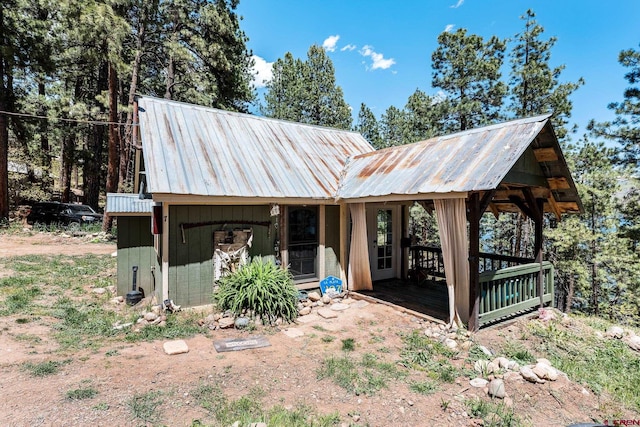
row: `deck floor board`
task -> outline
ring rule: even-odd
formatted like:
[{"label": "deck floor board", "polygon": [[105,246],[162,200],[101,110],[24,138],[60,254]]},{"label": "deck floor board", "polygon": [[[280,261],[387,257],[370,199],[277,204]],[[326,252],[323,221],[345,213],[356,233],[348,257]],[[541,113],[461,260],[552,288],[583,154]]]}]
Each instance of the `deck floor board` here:
[{"label": "deck floor board", "polygon": [[356,291],[359,293],[409,309],[435,318],[446,322],[448,318],[448,296],[446,284],[442,281],[424,281],[419,284],[412,281],[405,281],[397,279],[374,282],[372,291]]}]

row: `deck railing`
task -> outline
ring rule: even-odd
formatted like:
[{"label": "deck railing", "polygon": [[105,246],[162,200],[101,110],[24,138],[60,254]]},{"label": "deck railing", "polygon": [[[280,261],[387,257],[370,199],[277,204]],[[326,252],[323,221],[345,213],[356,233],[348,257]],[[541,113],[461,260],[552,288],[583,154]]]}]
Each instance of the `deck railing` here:
[{"label": "deck railing", "polygon": [[[441,247],[432,246],[411,246],[409,253],[411,270],[417,273],[419,272],[424,275],[445,278],[444,268],[444,264]],[[499,270],[515,266],[533,263],[534,259],[493,254],[481,252],[479,259],[479,272],[492,271]]]},{"label": "deck railing", "polygon": [[[541,268],[540,263],[531,263],[492,271],[486,271],[480,274],[480,294],[479,321],[480,325],[526,310],[539,306],[540,302],[537,284],[537,278]],[[546,261],[542,263],[543,281],[543,302],[553,305],[554,291],[554,268],[550,262]]]},{"label": "deck railing", "polygon": [[[538,306],[540,302],[537,285],[537,278],[541,268],[540,263],[535,263],[533,259],[507,256],[485,253],[480,253],[479,265],[480,281],[480,293],[479,324],[483,325],[498,319]],[[432,246],[411,246],[409,250],[411,271],[415,276],[413,278],[421,281],[430,278],[445,278],[444,263],[441,248]],[[554,292],[554,268],[550,262],[546,261],[542,263],[543,283],[543,300],[545,304],[549,303],[553,304]]]}]

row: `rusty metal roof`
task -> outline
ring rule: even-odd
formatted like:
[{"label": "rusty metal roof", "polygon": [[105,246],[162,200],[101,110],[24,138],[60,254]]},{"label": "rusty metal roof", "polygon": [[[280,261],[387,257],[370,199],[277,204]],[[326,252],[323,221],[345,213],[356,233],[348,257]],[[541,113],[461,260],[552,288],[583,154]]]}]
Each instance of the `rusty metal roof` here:
[{"label": "rusty metal roof", "polygon": [[348,157],[373,151],[373,147],[358,133],[253,116],[149,97],[140,97],[138,101],[141,136],[149,192],[153,194],[162,193],[184,195],[253,197],[334,199],[340,176]]},{"label": "rusty metal roof", "polygon": [[139,194],[113,193],[107,193],[107,202],[105,210],[109,215],[114,216],[126,215],[127,216],[137,215],[144,216],[148,216],[152,214],[153,200],[149,199],[140,199]]},{"label": "rusty metal roof", "polygon": [[430,195],[496,189],[510,170],[543,128],[549,118],[549,114],[532,118],[522,119],[434,138],[417,143],[393,147],[355,156],[350,160],[343,175],[337,197],[344,199],[397,195]]}]

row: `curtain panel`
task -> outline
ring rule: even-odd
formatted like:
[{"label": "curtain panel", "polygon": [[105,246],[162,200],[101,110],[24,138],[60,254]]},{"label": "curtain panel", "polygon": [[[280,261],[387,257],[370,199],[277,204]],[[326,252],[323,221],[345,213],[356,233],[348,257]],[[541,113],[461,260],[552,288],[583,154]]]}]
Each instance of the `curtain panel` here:
[{"label": "curtain panel", "polygon": [[349,204],[352,222],[351,242],[349,255],[348,278],[349,289],[354,291],[361,290],[373,290],[370,266],[368,244],[365,203]]},{"label": "curtain panel", "polygon": [[449,323],[467,323],[469,319],[469,250],[467,232],[466,204],[464,198],[453,199],[434,200],[435,209],[442,249],[449,300]]}]

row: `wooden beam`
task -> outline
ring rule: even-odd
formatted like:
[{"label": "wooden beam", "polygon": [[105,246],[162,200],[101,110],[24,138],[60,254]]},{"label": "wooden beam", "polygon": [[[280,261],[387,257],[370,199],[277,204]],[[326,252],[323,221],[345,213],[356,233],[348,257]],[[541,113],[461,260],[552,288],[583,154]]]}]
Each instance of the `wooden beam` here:
[{"label": "wooden beam", "polygon": [[526,202],[529,208],[534,216],[533,217],[534,221],[542,221],[543,217],[544,210],[543,204],[538,202],[542,199],[535,198],[532,191],[530,187],[524,187],[522,190]]},{"label": "wooden beam", "polygon": [[491,203],[489,204],[489,208],[493,214],[497,221],[498,218],[499,220],[499,213],[500,213],[496,205],[497,204]]},{"label": "wooden beam", "polygon": [[550,177],[552,178],[547,178],[547,181],[549,185],[549,188],[553,190],[564,189],[569,189],[570,185],[568,181],[565,177]]},{"label": "wooden beam", "polygon": [[[540,269],[538,273],[537,280],[537,287],[539,295],[541,309],[544,305],[543,278],[543,270],[542,266],[543,256],[543,218],[542,213],[539,218],[534,222],[535,226],[535,235],[534,246],[535,244],[534,252],[536,255],[536,262],[540,264]],[[543,212],[543,205],[544,201],[538,198],[536,207],[539,212]]]},{"label": "wooden beam", "polygon": [[543,148],[533,149],[534,154],[538,162],[545,162],[558,161],[558,155],[553,147],[549,147],[547,148]]},{"label": "wooden beam", "polygon": [[534,220],[535,220],[535,214],[534,214],[520,197],[513,195],[509,196],[509,200],[519,208],[522,212],[524,214],[528,217]]},{"label": "wooden beam", "polygon": [[[518,195],[522,194],[522,188],[526,187],[517,187],[512,189],[504,190],[497,190],[494,196],[494,199],[499,200],[503,200],[507,199],[511,195]],[[533,193],[535,198],[548,198],[550,191],[550,189],[545,187],[529,187]]]},{"label": "wooden beam", "polygon": [[479,203],[479,215],[482,216],[491,202],[497,190],[495,188],[494,190],[488,191],[484,193],[482,198]]},{"label": "wooden beam", "polygon": [[559,222],[561,219],[561,212],[559,207],[556,202],[554,197],[552,193],[548,199],[548,200],[551,211],[553,212],[556,217],[556,218]]}]

